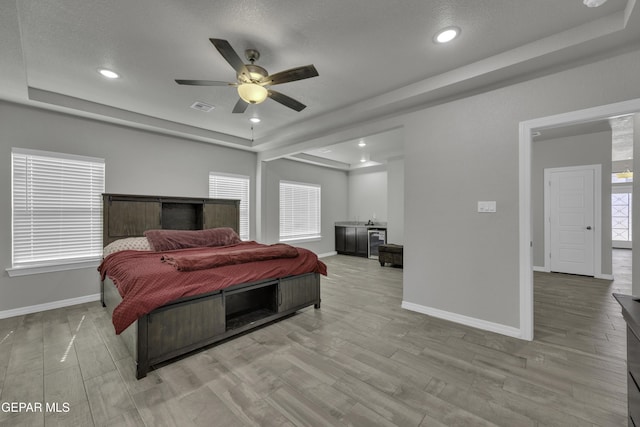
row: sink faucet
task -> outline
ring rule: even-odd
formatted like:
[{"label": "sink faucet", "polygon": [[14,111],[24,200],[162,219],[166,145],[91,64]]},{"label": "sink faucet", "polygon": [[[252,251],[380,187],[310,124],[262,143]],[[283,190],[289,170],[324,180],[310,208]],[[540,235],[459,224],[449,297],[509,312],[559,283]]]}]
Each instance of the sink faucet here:
[{"label": "sink faucet", "polygon": [[367,223],[364,225],[374,225],[374,224],[371,220],[370,218]]}]

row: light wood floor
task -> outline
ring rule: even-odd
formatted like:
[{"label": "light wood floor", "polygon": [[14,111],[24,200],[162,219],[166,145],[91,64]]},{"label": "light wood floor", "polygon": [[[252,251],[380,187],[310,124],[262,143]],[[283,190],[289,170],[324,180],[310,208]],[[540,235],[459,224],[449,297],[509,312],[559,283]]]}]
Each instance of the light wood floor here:
[{"label": "light wood floor", "polygon": [[309,308],[285,320],[155,370],[144,379],[136,382],[130,357],[114,335],[112,327],[99,302],[0,320],[0,402],[68,402],[68,413],[13,413],[0,410],[0,425],[127,426],[294,426],[378,425],[385,426],[626,426],[625,325],[611,292],[630,293],[631,251],[615,251],[615,282],[558,274],[535,274],[535,341],[527,342],[469,328],[401,309],[402,269],[380,267],[376,261],[344,256],[325,258],[331,274],[322,280],[322,309]]}]

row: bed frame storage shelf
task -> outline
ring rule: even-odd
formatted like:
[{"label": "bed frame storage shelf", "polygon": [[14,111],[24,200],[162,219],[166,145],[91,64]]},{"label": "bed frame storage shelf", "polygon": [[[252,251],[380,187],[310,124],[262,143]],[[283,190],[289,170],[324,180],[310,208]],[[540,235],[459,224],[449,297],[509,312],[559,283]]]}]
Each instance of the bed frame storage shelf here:
[{"label": "bed frame storage shelf", "polygon": [[103,194],[103,245],[107,245],[117,239],[142,236],[144,231],[152,229],[168,229],[197,230],[220,227],[230,227],[237,231],[239,227],[239,200],[154,196],[148,196],[113,194]]},{"label": "bed frame storage shelf", "polygon": [[191,203],[169,202],[163,202],[161,210],[161,226],[165,229],[178,229],[195,230],[202,229],[203,219],[203,204]]},{"label": "bed frame storage shelf", "polygon": [[255,323],[277,313],[278,281],[272,281],[246,288],[242,288],[224,291],[225,315],[226,330],[229,331],[239,329],[248,325],[255,325]]}]

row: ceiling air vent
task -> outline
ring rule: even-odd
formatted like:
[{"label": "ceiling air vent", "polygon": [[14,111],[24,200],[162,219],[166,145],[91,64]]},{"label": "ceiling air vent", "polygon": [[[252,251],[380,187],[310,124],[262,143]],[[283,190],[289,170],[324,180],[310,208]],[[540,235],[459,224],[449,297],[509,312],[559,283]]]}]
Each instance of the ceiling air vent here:
[{"label": "ceiling air vent", "polygon": [[197,101],[196,102],[192,104],[190,108],[205,112],[210,112],[216,107],[214,106],[203,102]]}]

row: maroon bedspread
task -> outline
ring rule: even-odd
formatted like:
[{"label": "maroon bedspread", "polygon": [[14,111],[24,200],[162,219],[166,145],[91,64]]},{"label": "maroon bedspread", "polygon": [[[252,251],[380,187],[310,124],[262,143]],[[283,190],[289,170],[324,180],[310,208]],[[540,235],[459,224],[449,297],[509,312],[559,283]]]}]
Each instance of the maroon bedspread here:
[{"label": "maroon bedspread", "polygon": [[243,242],[236,245],[211,248],[194,248],[163,252],[150,252],[129,250],[114,253],[106,257],[98,268],[103,281],[106,275],[115,283],[123,300],[114,310],[112,319],[117,335],[142,316],[169,302],[184,297],[208,293],[234,285],[262,280],[279,278],[313,272],[317,272],[326,275],[326,265],[320,261],[314,253],[302,248],[296,248],[299,256],[291,258],[272,259],[191,271],[177,271],[175,267],[161,260],[162,256],[169,257],[210,253],[228,250],[232,247],[247,249],[267,246],[252,242]]},{"label": "maroon bedspread", "polygon": [[173,266],[180,271],[192,271],[213,268],[228,265],[282,258],[293,258],[298,256],[298,250],[290,245],[278,243],[273,245],[266,245],[258,247],[251,246],[247,248],[245,245],[236,245],[228,246],[216,251],[203,251],[198,253],[178,254],[164,255],[161,260]]}]

